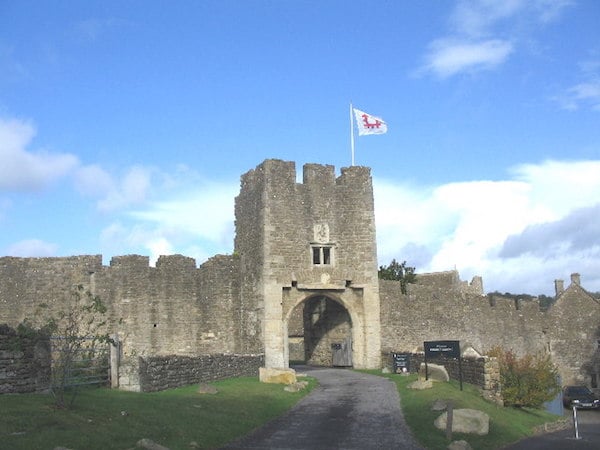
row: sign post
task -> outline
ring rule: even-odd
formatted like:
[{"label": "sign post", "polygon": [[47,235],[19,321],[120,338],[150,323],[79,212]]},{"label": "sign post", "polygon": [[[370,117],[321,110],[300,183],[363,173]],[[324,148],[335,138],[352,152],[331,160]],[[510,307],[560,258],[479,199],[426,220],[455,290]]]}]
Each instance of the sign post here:
[{"label": "sign post", "polygon": [[410,372],[410,354],[404,353],[392,353],[393,373],[402,373],[406,374]]},{"label": "sign post", "polygon": [[427,364],[428,358],[446,357],[451,358],[458,358],[459,370],[459,376],[460,390],[463,391],[462,368],[460,349],[460,341],[454,340],[444,340],[440,341],[424,341],[425,359],[425,363],[426,379],[428,379],[428,371]]}]

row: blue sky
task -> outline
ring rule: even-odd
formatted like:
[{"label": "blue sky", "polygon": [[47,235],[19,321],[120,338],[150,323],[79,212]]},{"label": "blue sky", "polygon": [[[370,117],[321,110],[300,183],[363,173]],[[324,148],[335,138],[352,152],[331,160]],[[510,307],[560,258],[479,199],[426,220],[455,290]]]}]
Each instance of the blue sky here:
[{"label": "blue sky", "polygon": [[407,1],[182,1],[178,2],[138,1],[0,1],[0,255],[35,256],[102,254],[107,265],[112,256],[136,253],[150,256],[153,263],[159,254],[181,253],[196,258],[199,264],[214,254],[233,251],[233,206],[240,175],[269,157],[295,161],[299,171],[304,163],[334,164],[338,170],[351,164],[349,104],[383,118],[389,126],[387,135],[356,137],[356,164],[371,167],[374,180],[380,265],[402,259],[422,272],[457,269],[464,280],[481,274],[486,292],[553,294],[553,280],[579,271],[584,288],[600,292],[600,21],[599,1],[539,0],[411,2]]}]

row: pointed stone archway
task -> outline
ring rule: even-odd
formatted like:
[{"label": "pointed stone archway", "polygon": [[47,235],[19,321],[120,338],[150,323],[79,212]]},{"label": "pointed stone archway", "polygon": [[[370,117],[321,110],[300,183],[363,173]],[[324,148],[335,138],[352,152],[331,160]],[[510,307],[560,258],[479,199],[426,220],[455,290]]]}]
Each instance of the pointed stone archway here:
[{"label": "pointed stone archway", "polygon": [[287,321],[289,360],[295,362],[300,362],[311,365],[331,367],[352,367],[352,321],[350,315],[344,306],[326,295],[316,295],[305,299],[292,310]]},{"label": "pointed stone archway", "polygon": [[[332,344],[346,345],[350,355],[346,362],[355,368],[367,368],[378,367],[380,363],[380,349],[378,297],[367,295],[362,287],[353,288],[348,285],[337,289],[309,289],[298,285],[283,288],[279,301],[267,303],[271,319],[265,322],[265,346],[266,367],[289,367],[291,347],[292,355],[297,354],[297,347],[304,344],[305,358],[316,364],[333,366]],[[307,347],[300,339],[308,338],[304,334],[307,327],[311,337]],[[298,324],[299,310],[303,310],[301,330]],[[313,325],[305,327],[305,320]]]}]

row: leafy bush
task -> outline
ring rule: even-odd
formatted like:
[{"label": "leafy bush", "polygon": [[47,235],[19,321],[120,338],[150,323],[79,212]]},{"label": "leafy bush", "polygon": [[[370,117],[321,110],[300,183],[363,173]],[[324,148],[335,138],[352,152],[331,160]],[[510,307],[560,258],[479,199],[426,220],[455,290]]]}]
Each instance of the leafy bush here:
[{"label": "leafy bush", "polygon": [[74,374],[81,376],[82,368],[87,370],[90,363],[80,363],[86,353],[96,353],[98,346],[106,346],[115,343],[108,333],[107,309],[99,297],[95,296],[81,285],[75,285],[71,293],[71,300],[64,310],[56,312],[52,311],[47,304],[42,303],[38,307],[33,319],[25,319],[19,327],[21,333],[31,333],[37,329],[52,337],[53,347],[51,391],[55,399],[55,406],[59,408],[68,408],[73,406],[73,402],[77,391],[73,388],[70,404],[65,400],[67,389],[78,383]]},{"label": "leafy bush", "polygon": [[407,285],[410,283],[415,283],[416,281],[415,267],[407,266],[406,261],[398,263],[394,258],[388,266],[380,266],[378,272],[378,277],[379,279],[400,281],[401,285],[401,292],[405,295],[407,292]]},{"label": "leafy bush", "polygon": [[548,354],[526,355],[520,358],[511,350],[507,351],[499,347],[494,347],[487,356],[497,357],[499,363],[500,375],[502,387],[502,393],[505,405],[510,406],[540,408],[544,402],[552,400],[560,390],[560,385],[558,381],[558,373]]}]

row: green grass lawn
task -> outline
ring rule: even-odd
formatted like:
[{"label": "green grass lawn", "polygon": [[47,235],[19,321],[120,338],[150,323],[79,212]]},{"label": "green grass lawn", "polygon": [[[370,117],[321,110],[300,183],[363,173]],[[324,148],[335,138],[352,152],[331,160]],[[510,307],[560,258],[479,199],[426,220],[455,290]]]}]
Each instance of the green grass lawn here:
[{"label": "green grass lawn", "polygon": [[287,410],[314,387],[316,382],[308,377],[309,388],[300,393],[285,393],[281,385],[260,383],[256,377],[245,377],[210,383],[219,389],[217,394],[198,394],[196,385],[154,393],[136,393],[98,388],[83,389],[78,393],[73,408],[68,410],[56,410],[51,396],[38,394],[0,395],[0,449],[22,450],[53,449],[56,445],[79,450],[88,449],[123,449],[134,448],[138,439],[147,438],[172,449],[190,449],[190,443],[196,442],[199,448],[216,448],[235,438],[245,435],[250,431]]},{"label": "green grass lawn", "polygon": [[[534,427],[549,422],[553,422],[563,418],[541,410],[522,408],[501,407],[483,399],[476,387],[465,383],[461,392],[457,381],[446,383],[434,383],[433,389],[417,390],[408,389],[407,385],[417,379],[416,375],[404,376],[389,374],[385,375],[396,383],[401,397],[401,403],[406,422],[421,445],[430,450],[441,449],[446,449],[449,442],[446,438],[444,430],[439,430],[433,426],[434,420],[444,412],[432,411],[431,406],[436,399],[451,400],[455,409],[466,408],[482,410],[490,416],[490,428],[487,436],[453,433],[452,440],[466,440],[473,449],[498,449],[531,435]],[[370,373],[381,375],[379,371]]]},{"label": "green grass lawn", "polygon": [[[134,393],[115,390],[90,388],[81,390],[71,410],[58,410],[53,407],[53,398],[47,394],[0,395],[0,449],[26,450],[49,449],[60,446],[78,450],[89,449],[131,449],[141,438],[148,438],[173,450],[194,448],[189,445],[195,441],[198,448],[217,448],[229,441],[245,434],[286,411],[316,385],[316,380],[308,378],[310,388],[300,393],[285,393],[280,385],[260,383],[254,376],[227,380],[211,383],[220,391],[216,395],[198,394],[196,385],[154,393]],[[485,411],[490,417],[490,433],[486,436],[454,434],[453,440],[465,439],[475,449],[497,449],[530,435],[535,426],[561,418],[539,410],[504,408],[484,400],[473,385],[464,384],[464,391],[460,390],[457,382],[434,383],[434,388],[420,391],[408,389],[407,385],[417,378],[413,376],[387,375],[398,386],[405,418],[418,441],[427,449],[445,449],[448,444],[444,431],[435,429],[433,422],[441,412],[432,411],[431,406],[435,399],[451,400],[456,408],[471,408]],[[380,376],[380,371],[367,371]]]}]

